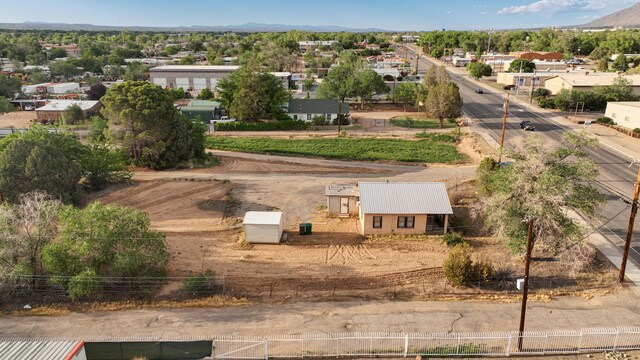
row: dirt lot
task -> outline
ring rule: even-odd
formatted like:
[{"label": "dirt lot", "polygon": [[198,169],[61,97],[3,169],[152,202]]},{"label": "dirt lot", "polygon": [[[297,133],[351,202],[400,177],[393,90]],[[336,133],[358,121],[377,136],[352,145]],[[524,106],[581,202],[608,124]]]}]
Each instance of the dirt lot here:
[{"label": "dirt lot", "polygon": [[12,112],[0,115],[0,128],[27,128],[31,125],[31,120],[36,118],[36,113],[33,111],[21,111],[17,112]]},{"label": "dirt lot", "polygon": [[[463,181],[474,173],[440,168],[413,168],[408,172],[386,170],[337,167],[263,160],[271,157],[263,156],[257,159],[223,157],[220,166],[206,169],[163,172],[144,171],[135,174],[132,184],[108,189],[91,197],[106,202],[135,207],[148,213],[153,227],[164,232],[171,252],[170,272],[179,277],[211,268],[219,275],[227,290],[255,296],[283,298],[290,297],[316,299],[343,297],[376,298],[428,298],[435,295],[466,296],[479,290],[453,288],[444,281],[441,267],[448,251],[437,236],[365,238],[357,233],[357,218],[342,219],[326,217],[324,209],[324,186],[331,182],[354,183],[358,180],[431,181],[447,180],[454,203],[460,201],[461,193],[473,193],[473,187]],[[285,212],[286,237],[281,245],[249,245],[242,242],[242,217],[246,211],[280,209]],[[489,259],[499,268],[522,269],[521,261],[510,256],[499,241],[472,233],[468,238],[476,257]],[[550,287],[579,285],[586,280],[570,278],[553,262],[540,262],[533,265],[538,280],[531,286]],[[311,222],[314,227],[314,235],[301,236],[296,233],[299,222]],[[468,219],[468,206],[456,206],[455,214]],[[606,272],[597,281],[608,281]]]}]

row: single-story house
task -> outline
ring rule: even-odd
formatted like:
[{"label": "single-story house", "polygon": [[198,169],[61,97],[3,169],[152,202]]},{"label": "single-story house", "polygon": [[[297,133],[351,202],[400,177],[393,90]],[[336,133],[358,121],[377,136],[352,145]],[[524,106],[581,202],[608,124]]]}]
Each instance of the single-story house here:
[{"label": "single-story house", "polygon": [[8,339],[0,341],[0,359],[23,360],[41,359],[60,360],[87,360],[87,356],[85,350],[83,341],[69,341],[47,340],[33,340],[31,341],[22,339],[18,340]]},{"label": "single-story house", "polygon": [[397,68],[391,67],[381,68],[375,67],[371,69],[373,70],[381,77],[386,81],[393,81],[401,78],[401,76],[400,72]]},{"label": "single-story house", "polygon": [[283,212],[277,211],[268,212],[254,211],[250,211],[245,214],[243,222],[244,229],[245,241],[249,243],[257,243],[278,244],[282,236],[284,228],[283,221]]},{"label": "single-story house", "polygon": [[620,75],[615,73],[593,72],[585,71],[587,72],[573,72],[567,73],[550,78],[545,81],[545,87],[554,95],[558,94],[561,90],[566,89],[570,91],[576,90],[587,91],[599,86],[608,86],[613,85],[614,81],[620,77],[630,81],[634,94],[640,95],[640,75]]},{"label": "single-story house", "polygon": [[78,105],[81,109],[83,113],[83,118],[85,119],[97,113],[100,109],[102,105],[99,101],[75,100],[53,100],[43,106],[36,109],[37,120],[41,122],[46,121],[55,121],[59,120],[61,115],[72,105]]},{"label": "single-story house", "polygon": [[362,235],[391,234],[426,234],[447,233],[448,219],[453,212],[445,185],[441,182],[401,183],[379,182],[358,182],[359,196],[359,224]]},{"label": "single-story house", "polygon": [[[562,71],[567,69],[567,64],[563,62],[557,61],[541,61],[535,60],[532,61],[535,65],[537,71]],[[500,66],[496,66],[496,69],[502,68],[500,71],[508,72],[511,66],[512,60],[503,62]],[[516,71],[520,71],[517,68]]]},{"label": "single-story house", "polygon": [[632,130],[636,128],[640,128],[640,102],[608,102],[606,107],[605,116],[614,120],[618,125],[623,126]]},{"label": "single-story house", "polygon": [[[289,116],[295,120],[310,121],[317,116],[325,116],[326,122],[330,122],[338,118],[338,107],[339,100],[335,99],[291,99],[288,104],[287,113]],[[342,115],[349,115],[349,104],[343,102],[340,110]]]},{"label": "single-story house", "polygon": [[337,185],[331,184],[327,186],[326,185],[325,194],[327,201],[327,210],[329,215],[344,217],[347,217],[351,215],[359,215],[358,203],[359,195],[358,187],[346,185]]}]

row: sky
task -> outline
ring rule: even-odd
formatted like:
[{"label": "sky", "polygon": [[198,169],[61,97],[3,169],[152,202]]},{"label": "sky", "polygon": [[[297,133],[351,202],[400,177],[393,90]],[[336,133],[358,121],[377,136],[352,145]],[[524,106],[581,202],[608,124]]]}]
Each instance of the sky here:
[{"label": "sky", "polygon": [[126,26],[180,26],[203,25],[207,26],[236,25],[252,22],[259,23],[297,25],[336,25],[354,28],[379,28],[389,30],[412,30],[423,31],[439,29],[471,30],[476,29],[534,28],[539,27],[578,25],[632,5],[639,0],[403,0],[223,0],[39,0],[0,0],[0,9],[14,9],[10,11],[0,11],[0,23],[42,22]]}]

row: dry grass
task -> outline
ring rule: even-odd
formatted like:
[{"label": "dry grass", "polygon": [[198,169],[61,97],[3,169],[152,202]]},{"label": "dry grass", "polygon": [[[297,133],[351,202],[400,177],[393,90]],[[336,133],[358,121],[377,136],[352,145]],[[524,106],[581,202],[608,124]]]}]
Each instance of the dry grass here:
[{"label": "dry grass", "polygon": [[133,301],[119,302],[93,303],[69,304],[59,304],[37,307],[27,311],[19,310],[11,312],[9,315],[16,316],[60,316],[67,315],[73,311],[78,312],[120,311],[125,310],[157,309],[159,308],[168,309],[191,308],[213,308],[234,307],[251,305],[253,303],[245,298],[239,298],[228,296],[217,295],[207,298],[195,299],[180,301],[171,301],[167,300],[149,303]]}]

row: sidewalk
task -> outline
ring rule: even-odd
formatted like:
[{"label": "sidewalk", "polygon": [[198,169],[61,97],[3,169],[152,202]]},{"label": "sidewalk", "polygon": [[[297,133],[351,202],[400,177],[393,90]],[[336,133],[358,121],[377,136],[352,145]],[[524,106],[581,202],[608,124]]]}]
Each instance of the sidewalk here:
[{"label": "sidewalk", "polygon": [[[640,159],[640,140],[627,136],[607,127],[594,124],[589,127],[587,131],[596,137],[602,146],[606,147],[616,152],[625,158],[630,162]],[[599,232],[594,232],[589,236],[588,241],[593,245],[615,266],[619,269],[622,261],[622,249],[618,246],[614,244]],[[584,125],[579,125],[572,122],[552,111],[540,108],[526,101],[516,98],[511,98],[510,101],[531,111],[535,111],[560,125],[567,127],[575,131],[581,131],[585,129]],[[465,70],[448,66],[437,60],[428,58],[429,61],[446,66],[447,71],[463,76],[465,76],[465,80],[472,82],[478,86],[493,92],[495,89],[484,83],[468,76]],[[640,285],[640,267],[632,261],[628,261],[625,273],[627,278],[636,285]],[[470,126],[483,137],[491,146],[498,147],[498,143],[494,139],[490,137],[486,130],[478,126],[473,126],[473,121]],[[585,221],[581,216],[574,212],[569,214],[573,220],[584,225],[589,231],[593,231],[593,226]],[[640,289],[637,289],[638,296],[640,294]]]}]

